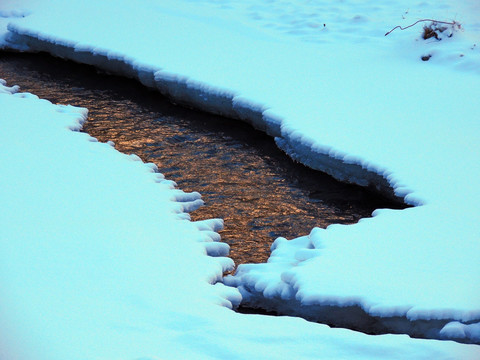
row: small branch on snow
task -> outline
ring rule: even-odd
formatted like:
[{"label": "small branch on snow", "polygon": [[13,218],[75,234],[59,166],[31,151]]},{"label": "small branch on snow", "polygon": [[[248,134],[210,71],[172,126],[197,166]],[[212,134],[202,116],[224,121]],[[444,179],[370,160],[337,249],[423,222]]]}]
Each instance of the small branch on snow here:
[{"label": "small branch on snow", "polygon": [[392,29],[385,34],[385,36],[389,35],[389,34],[395,30],[395,29],[400,28],[400,30],[405,30],[421,22],[431,22],[434,24],[442,24],[453,25],[451,26],[456,27],[459,29],[461,28],[461,24],[460,24],[455,21],[449,22],[445,21],[441,21],[430,19],[421,19],[412,24],[405,27],[399,26],[397,26]]}]

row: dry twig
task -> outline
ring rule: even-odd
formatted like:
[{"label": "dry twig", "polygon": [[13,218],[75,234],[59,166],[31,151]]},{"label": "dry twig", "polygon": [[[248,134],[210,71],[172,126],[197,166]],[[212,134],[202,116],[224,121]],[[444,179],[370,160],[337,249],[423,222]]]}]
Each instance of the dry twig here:
[{"label": "dry twig", "polygon": [[392,29],[385,34],[385,36],[389,35],[389,34],[395,30],[395,29],[400,28],[400,30],[404,30],[414,26],[415,25],[421,22],[426,22],[428,21],[433,23],[434,24],[445,24],[455,26],[459,28],[461,27],[461,25],[455,21],[450,22],[434,20],[432,19],[421,19],[412,24],[405,27],[399,26],[397,26]]}]

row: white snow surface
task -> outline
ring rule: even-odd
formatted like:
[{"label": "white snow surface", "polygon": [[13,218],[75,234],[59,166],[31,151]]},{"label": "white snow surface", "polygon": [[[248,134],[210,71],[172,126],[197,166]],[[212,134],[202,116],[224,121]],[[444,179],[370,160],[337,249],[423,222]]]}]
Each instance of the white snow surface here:
[{"label": "white snow surface", "polygon": [[[291,241],[277,240],[268,264],[240,266],[235,278],[227,280],[242,291],[245,301],[269,307],[272,299],[304,309],[310,306],[358,307],[371,317],[388,318],[395,316],[412,322],[423,321],[445,325],[428,336],[479,342],[477,324],[480,319],[480,217],[478,213],[480,168],[478,164],[480,125],[478,111],[480,63],[480,6],[476,0],[427,2],[412,0],[373,3],[366,1],[226,1],[148,0],[134,2],[106,0],[101,2],[48,0],[34,1],[3,2],[0,6],[0,25],[5,32],[0,37],[2,47],[26,50],[41,50],[135,78],[182,103],[247,121],[275,136],[278,145],[294,158],[312,167],[325,171],[342,180],[372,186],[389,194],[389,185],[396,195],[416,207],[401,211],[377,210],[372,218],[350,226],[334,225],[325,230],[315,228],[310,235]],[[424,18],[457,22],[440,35],[441,40],[421,38],[423,22],[403,31],[398,29],[385,36],[395,25],[406,26]],[[200,274],[201,279],[216,279],[221,265],[214,261],[218,273]],[[428,61],[422,61],[421,56],[432,55]],[[57,135],[47,135],[55,143]]]},{"label": "white snow surface", "polygon": [[217,282],[233,262],[227,258],[206,256],[208,247],[213,245],[212,237],[223,225],[222,220],[214,219],[192,223],[185,212],[200,206],[198,193],[187,194],[175,188],[173,183],[155,171],[155,166],[141,162],[137,156],[119,153],[108,143],[100,143],[88,135],[78,132],[87,115],[86,109],[52,104],[29,93],[16,93],[19,87],[8,87],[0,82],[1,131],[0,136],[1,169],[0,192],[2,207],[0,214],[0,289],[0,356],[1,360],[126,359],[305,359],[333,358],[354,359],[432,359],[474,358],[480,355],[478,346],[428,340],[415,340],[403,335],[370,336],[344,329],[334,329],[297,318],[237,314],[229,309],[240,301],[240,295],[236,289]]}]

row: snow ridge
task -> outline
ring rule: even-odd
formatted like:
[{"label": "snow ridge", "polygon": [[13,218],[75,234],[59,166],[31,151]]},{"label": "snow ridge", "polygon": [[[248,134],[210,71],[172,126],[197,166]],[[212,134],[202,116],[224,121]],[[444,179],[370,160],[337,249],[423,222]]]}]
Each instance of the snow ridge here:
[{"label": "snow ridge", "polygon": [[237,287],[242,295],[242,307],[276,312],[281,315],[292,315],[336,327],[342,327],[372,334],[407,334],[413,337],[436,339],[447,339],[467,343],[480,344],[479,327],[480,311],[453,311],[449,309],[429,311],[404,303],[406,305],[374,303],[360,294],[341,297],[327,291],[319,292],[315,290],[316,282],[312,281],[305,283],[303,279],[297,276],[296,271],[315,259],[321,261],[324,252],[323,229],[314,229],[310,235],[297,238],[289,241],[284,238],[277,238],[270,248],[272,252],[267,264],[240,264],[234,276],[228,275],[223,282],[227,285]]},{"label": "snow ridge", "polygon": [[[211,113],[243,121],[275,138],[277,145],[292,158],[316,170],[323,171],[341,181],[368,187],[396,201],[403,202],[406,194],[395,190],[396,184],[390,182],[391,178],[387,177],[376,167],[369,168],[358,159],[351,159],[347,162],[340,156],[336,156],[327,150],[316,148],[296,139],[296,134],[291,132],[282,130],[282,120],[277,115],[273,114],[264,106],[258,104],[242,96],[238,96],[231,91],[218,88],[167,72],[158,67],[141,64],[118,53],[112,53],[107,50],[92,48],[36,33],[32,33],[17,24],[8,24],[8,30],[7,41],[10,47],[25,51],[45,51],[55,56],[85,64],[91,65],[110,73],[136,79],[146,86],[155,89],[176,103]],[[421,205],[422,201],[416,198],[408,198],[409,205]]]}]

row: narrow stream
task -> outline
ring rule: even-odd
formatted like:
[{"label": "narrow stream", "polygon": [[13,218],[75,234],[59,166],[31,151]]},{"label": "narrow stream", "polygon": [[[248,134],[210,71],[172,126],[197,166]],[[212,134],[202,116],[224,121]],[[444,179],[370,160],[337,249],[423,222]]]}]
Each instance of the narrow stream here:
[{"label": "narrow stream", "polygon": [[221,232],[222,240],[231,245],[231,256],[237,264],[249,262],[266,262],[271,244],[279,235],[289,239],[309,233],[313,227],[325,227],[334,223],[350,224],[370,215],[374,209],[383,207],[398,208],[398,205],[356,186],[345,185],[328,176],[295,163],[276,147],[274,140],[244,123],[175,106],[159,94],[145,88],[135,81],[97,72],[94,68],[58,59],[42,54],[16,54],[0,52],[0,76],[10,85],[19,84],[22,91],[27,91],[56,103],[87,107],[90,116],[83,130],[100,141],[113,141],[117,149],[125,153],[135,153],[146,162],[154,162],[167,178],[175,181],[183,191],[199,191],[207,205],[191,214],[193,219],[224,218],[226,228]]}]

